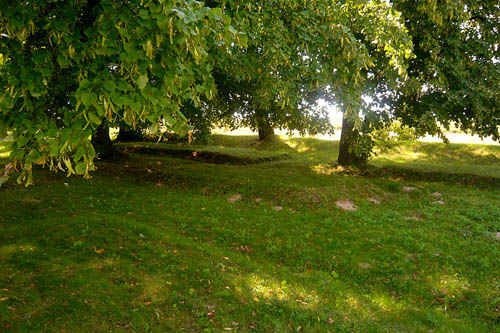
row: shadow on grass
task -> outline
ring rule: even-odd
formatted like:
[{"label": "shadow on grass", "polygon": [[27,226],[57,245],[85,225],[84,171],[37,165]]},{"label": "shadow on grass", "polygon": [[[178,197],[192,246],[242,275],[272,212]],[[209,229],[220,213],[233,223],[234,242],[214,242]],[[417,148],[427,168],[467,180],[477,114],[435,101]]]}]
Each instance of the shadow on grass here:
[{"label": "shadow on grass", "polygon": [[[180,192],[165,193],[155,188],[126,188],[134,197],[123,192],[124,186],[82,183],[56,189],[52,196],[46,190],[43,202],[18,204],[5,211],[15,200],[4,201],[0,237],[0,282],[7,287],[0,295],[8,298],[0,309],[0,321],[15,330],[37,329],[54,330],[107,330],[129,328],[137,330],[180,329],[199,331],[206,328],[269,331],[304,330],[308,331],[389,329],[410,330],[469,328],[486,328],[492,321],[479,324],[483,312],[490,303],[481,293],[464,294],[464,290],[479,289],[480,281],[454,274],[452,264],[444,258],[420,267],[418,258],[433,257],[435,249],[425,246],[408,258],[408,246],[418,248],[417,240],[402,242],[396,239],[376,251],[370,249],[392,237],[355,242],[359,231],[356,220],[350,222],[352,230],[333,224],[284,224],[268,214],[256,215],[240,205],[237,210],[216,197],[212,208],[219,207],[221,211],[208,212],[206,216],[198,215],[198,204],[185,205],[185,199],[198,200]],[[70,198],[79,198],[80,212],[59,203]],[[433,233],[420,235],[422,244],[433,241]],[[251,246],[252,252],[242,253],[235,249],[241,244]],[[468,322],[460,313],[468,313],[478,322]],[[423,269],[436,280],[429,280],[419,272]],[[310,231],[318,233],[313,239],[306,236]],[[371,263],[360,266],[360,258]]]}]

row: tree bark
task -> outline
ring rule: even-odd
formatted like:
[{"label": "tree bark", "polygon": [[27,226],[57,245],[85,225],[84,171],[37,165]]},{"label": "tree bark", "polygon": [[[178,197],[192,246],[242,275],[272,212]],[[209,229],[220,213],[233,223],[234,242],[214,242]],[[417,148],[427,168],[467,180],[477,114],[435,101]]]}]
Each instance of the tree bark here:
[{"label": "tree bark", "polygon": [[263,141],[268,140],[274,136],[274,130],[272,126],[271,125],[266,112],[264,111],[259,110],[256,115],[256,119],[259,138],[259,141]]},{"label": "tree bark", "polygon": [[352,151],[352,147],[355,142],[358,135],[359,135],[354,128],[354,121],[345,115],[344,111],[342,126],[340,142],[339,149],[339,154],[338,158],[337,163],[342,166],[358,166],[362,164],[362,160]]},{"label": "tree bark", "polygon": [[263,141],[268,140],[274,136],[274,129],[267,123],[263,124],[259,124],[258,129],[259,141]]},{"label": "tree bark", "polygon": [[111,140],[109,134],[109,126],[103,123],[98,127],[96,131],[92,137],[92,143],[97,156],[100,160],[111,161],[116,161],[125,159],[126,155],[116,149]]}]

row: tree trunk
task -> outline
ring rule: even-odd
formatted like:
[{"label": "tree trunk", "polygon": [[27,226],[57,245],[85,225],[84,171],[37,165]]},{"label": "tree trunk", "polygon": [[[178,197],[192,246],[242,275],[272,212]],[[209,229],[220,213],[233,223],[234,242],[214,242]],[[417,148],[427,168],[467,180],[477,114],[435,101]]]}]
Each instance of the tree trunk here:
[{"label": "tree trunk", "polygon": [[344,111],[342,126],[340,142],[339,150],[339,154],[337,163],[342,166],[358,166],[362,163],[361,159],[357,156],[351,148],[355,142],[358,135],[359,135],[354,128],[354,121],[345,115]]},{"label": "tree trunk", "polygon": [[265,124],[259,124],[258,130],[259,140],[259,141],[263,141],[268,140],[273,137],[274,133],[274,129],[267,123]]},{"label": "tree trunk", "polygon": [[144,140],[144,137],[140,129],[134,129],[130,127],[126,126],[122,125],[124,126],[120,126],[120,129],[118,135],[116,139],[117,142],[139,142]]},{"label": "tree trunk", "polygon": [[256,117],[257,115],[257,126],[259,138],[259,141],[263,141],[268,140],[273,137],[274,133],[274,130],[270,123],[269,118],[268,120],[267,112],[263,111],[258,111]]},{"label": "tree trunk", "polygon": [[96,131],[92,137],[92,143],[95,151],[97,155],[100,160],[111,161],[115,161],[125,159],[126,155],[117,150],[113,144],[110,138],[109,133],[109,126],[103,123],[98,127]]}]

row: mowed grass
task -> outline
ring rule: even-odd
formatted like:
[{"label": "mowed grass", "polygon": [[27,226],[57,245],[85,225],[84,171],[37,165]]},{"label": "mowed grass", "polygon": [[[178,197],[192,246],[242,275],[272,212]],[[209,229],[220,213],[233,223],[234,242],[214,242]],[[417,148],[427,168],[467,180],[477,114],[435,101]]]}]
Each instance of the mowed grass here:
[{"label": "mowed grass", "polygon": [[[195,332],[246,331],[269,332],[301,331],[310,332],[366,331],[500,332],[500,196],[496,181],[500,179],[500,147],[409,143],[398,144],[381,152],[371,163],[385,167],[365,174],[338,170],[333,166],[339,143],[312,139],[282,139],[256,145],[256,137],[215,136],[208,150],[243,156],[270,156],[286,153],[290,158],[273,162],[244,165],[212,164],[154,154],[131,154],[131,161],[115,164],[98,163],[99,169],[90,180],[36,170],[36,186],[25,188],[10,181],[0,189],[0,322],[2,330],[21,331],[35,330],[76,332],[105,331],[180,331]],[[348,200],[356,205],[357,211],[343,211],[335,203]],[[419,178],[424,172],[435,176]],[[0,142],[0,150],[8,144]]]}]

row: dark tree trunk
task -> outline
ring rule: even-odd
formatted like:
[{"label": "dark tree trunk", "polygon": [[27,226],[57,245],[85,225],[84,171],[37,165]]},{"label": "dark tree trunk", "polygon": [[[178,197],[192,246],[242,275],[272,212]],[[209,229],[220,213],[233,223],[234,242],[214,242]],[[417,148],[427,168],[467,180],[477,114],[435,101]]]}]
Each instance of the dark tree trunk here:
[{"label": "dark tree trunk", "polygon": [[92,137],[92,143],[95,151],[99,159],[107,161],[115,161],[125,159],[126,155],[117,150],[113,144],[110,138],[109,133],[109,125],[101,124],[97,129],[95,133]]},{"label": "dark tree trunk", "polygon": [[354,128],[354,121],[345,115],[344,111],[342,126],[340,142],[339,150],[339,154],[337,163],[342,166],[360,166],[363,162],[354,152],[351,147],[355,144],[357,137],[359,134]]},{"label": "dark tree trunk", "polygon": [[258,130],[259,140],[259,141],[263,141],[268,140],[274,136],[274,129],[267,123],[263,123],[265,124],[259,124]]},{"label": "dark tree trunk", "polygon": [[269,121],[267,112],[259,110],[256,115],[257,119],[257,126],[259,138],[259,141],[263,141],[268,140],[274,136],[274,130]]},{"label": "dark tree trunk", "polygon": [[121,126],[118,135],[116,139],[116,141],[121,142],[126,142],[143,141],[144,137],[141,131],[142,130],[130,128],[132,127]]}]

